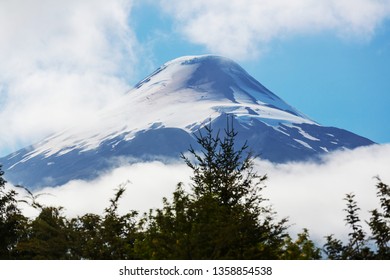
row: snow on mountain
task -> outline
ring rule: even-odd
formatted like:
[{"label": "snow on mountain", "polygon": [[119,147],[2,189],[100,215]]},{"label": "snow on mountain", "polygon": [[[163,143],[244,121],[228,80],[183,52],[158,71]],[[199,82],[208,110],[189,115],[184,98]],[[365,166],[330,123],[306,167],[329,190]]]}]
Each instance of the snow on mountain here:
[{"label": "snow on mountain", "polygon": [[99,113],[88,127],[76,126],[47,138],[36,144],[0,159],[0,163],[4,165],[8,180],[33,187],[61,184],[73,179],[92,179],[101,172],[117,166],[123,162],[163,158],[177,158],[180,153],[186,151],[190,144],[195,145],[194,134],[210,121],[215,129],[223,129],[226,124],[226,115],[234,116],[235,129],[239,132],[238,145],[248,141],[251,148],[263,158],[278,162],[311,158],[323,153],[338,149],[349,149],[374,143],[372,141],[341,129],[321,126],[289,105],[262,85],[237,64],[229,59],[217,56],[182,56],[163,65],[139,83],[120,99]]}]

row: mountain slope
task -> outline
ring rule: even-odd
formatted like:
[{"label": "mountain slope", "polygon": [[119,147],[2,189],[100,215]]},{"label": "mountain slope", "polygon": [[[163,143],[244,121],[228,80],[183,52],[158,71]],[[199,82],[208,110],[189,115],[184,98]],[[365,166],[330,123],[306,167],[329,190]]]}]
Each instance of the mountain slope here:
[{"label": "mountain slope", "polygon": [[139,83],[130,91],[114,104],[99,113],[95,122],[86,127],[77,126],[52,136],[32,146],[16,152],[0,160],[4,167],[9,181],[31,187],[62,184],[74,179],[93,179],[101,173],[125,162],[145,160],[176,158],[191,145],[195,145],[195,134],[211,121],[214,130],[223,129],[226,125],[227,114],[233,116],[234,127],[238,132],[238,146],[247,141],[252,150],[263,158],[276,162],[313,158],[323,153],[339,149],[349,149],[374,143],[372,141],[342,129],[321,126],[285,102],[262,85],[237,64],[226,58],[215,56],[196,56],[179,58],[165,64]]}]

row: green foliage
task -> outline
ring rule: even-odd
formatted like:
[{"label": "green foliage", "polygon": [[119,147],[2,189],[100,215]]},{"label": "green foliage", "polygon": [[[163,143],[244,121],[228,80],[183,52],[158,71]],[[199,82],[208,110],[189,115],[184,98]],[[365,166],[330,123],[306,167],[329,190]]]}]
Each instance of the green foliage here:
[{"label": "green foliage", "polygon": [[316,247],[314,243],[310,238],[309,234],[308,229],[304,228],[302,233],[299,233],[297,239],[293,242],[290,236],[286,236],[285,246],[286,246],[284,251],[282,254],[281,259],[290,260],[312,260],[321,259],[321,249]]},{"label": "green foliage", "polygon": [[[347,214],[345,219],[351,230],[349,234],[349,239],[348,244],[344,245],[340,240],[334,238],[333,235],[326,236],[326,242],[324,246],[324,250],[329,259],[390,259],[390,190],[389,186],[385,184],[377,177],[378,182],[376,186],[377,190],[377,196],[379,199],[381,210],[375,209],[370,211],[371,215],[370,219],[367,223],[371,231],[372,236],[368,236],[362,229],[361,221],[357,212],[361,209],[357,205],[354,194],[347,194],[344,200],[347,202],[347,206],[345,210]],[[376,246],[370,245],[370,241],[374,241]]]},{"label": "green foliage", "polygon": [[366,259],[371,252],[365,243],[367,242],[365,233],[362,229],[361,221],[357,212],[361,209],[357,205],[354,194],[346,194],[346,197],[344,199],[347,203],[347,208],[343,210],[347,212],[345,220],[350,227],[352,231],[348,234],[350,238],[349,237],[349,242],[345,249],[344,255],[349,259]]},{"label": "green foliage", "polygon": [[[183,159],[193,172],[192,181],[190,192],[185,192],[181,183],[174,193],[172,203],[164,198],[164,207],[153,212],[144,218],[145,235],[143,240],[137,244],[137,250],[143,252],[143,258],[162,259],[278,259],[284,257],[283,253],[286,249],[287,231],[287,218],[277,221],[276,214],[269,206],[264,205],[265,200],[261,193],[266,176],[259,176],[254,170],[254,158],[245,145],[238,149],[235,148],[235,138],[237,134],[229,123],[222,139],[219,132],[214,134],[211,126],[205,127],[206,135],[199,134],[197,141],[202,148],[200,152],[195,151],[191,146],[189,150],[191,158],[183,155]],[[303,240],[296,243],[296,251],[308,247]],[[309,257],[316,255],[311,251]],[[294,246],[290,238],[290,247]]]},{"label": "green foliage", "polygon": [[327,257],[331,260],[340,260],[345,258],[343,254],[345,246],[344,248],[342,241],[333,237],[335,236],[333,234],[325,237],[326,238],[326,242],[324,245],[324,251],[327,255]]},{"label": "green foliage", "polygon": [[[62,213],[62,207],[46,207],[37,201],[40,195],[33,195],[28,189],[21,187],[28,192],[28,199],[19,201],[28,204],[39,211],[38,217],[29,220],[20,214],[18,217],[19,227],[8,235],[2,234],[1,237],[13,236],[17,237],[12,246],[2,240],[1,244],[8,244],[8,255],[2,258],[31,259],[43,259],[47,260],[58,259],[135,259],[134,242],[140,235],[135,218],[138,213],[131,211],[123,215],[118,215],[118,203],[125,190],[121,185],[116,192],[114,197],[110,201],[110,206],[105,209],[103,216],[92,214],[85,214],[84,216],[71,219],[67,219]],[[15,192],[8,194],[1,199],[6,198],[13,203],[12,205],[16,208]],[[12,220],[8,215],[7,219],[8,225]],[[21,212],[15,208],[17,213]]]},{"label": "green foliage", "polygon": [[347,225],[350,227],[351,231],[348,235],[349,237],[348,244],[344,245],[341,241],[334,238],[333,235],[327,236],[326,237],[327,242],[324,246],[325,251],[329,256],[330,259],[366,259],[371,258],[373,253],[367,244],[366,233],[363,231],[360,218],[357,212],[361,209],[357,205],[354,194],[346,194],[344,199],[346,202],[346,207],[344,210],[347,214],[345,220]]},{"label": "green foliage", "polygon": [[371,211],[371,217],[369,223],[372,233],[372,239],[375,243],[377,248],[376,259],[390,259],[390,189],[389,185],[385,184],[377,177],[378,182],[376,186],[377,190],[377,195],[380,201],[381,210],[375,209]]},{"label": "green foliage", "polygon": [[16,247],[14,253],[18,259],[43,259],[48,260],[53,259],[68,259],[68,237],[66,225],[66,218],[61,213],[62,208],[48,207],[43,207],[39,215],[33,220],[29,222],[23,233],[21,238]]},{"label": "green foliage", "polygon": [[25,220],[17,206],[16,195],[15,190],[5,191],[5,184],[6,182],[3,178],[4,173],[1,169],[1,164],[0,166],[0,259],[8,259],[12,258],[12,253],[15,247],[19,240],[21,230],[25,221]]},{"label": "green foliage", "polygon": [[136,245],[136,251],[141,259],[192,259],[192,245],[190,241],[189,233],[191,229],[191,217],[195,214],[191,212],[189,195],[184,192],[180,183],[173,195],[173,203],[169,203],[164,197],[164,208],[153,211],[151,210],[148,215],[143,218],[142,223],[145,233],[142,239],[140,239]]},{"label": "green foliage", "polygon": [[200,133],[197,137],[197,141],[202,148],[201,155],[191,147],[189,151],[196,161],[194,164],[189,157],[181,155],[185,162],[193,171],[192,182],[193,180],[192,189],[194,195],[199,198],[205,195],[210,195],[218,199],[219,203],[230,206],[235,205],[242,205],[246,204],[249,207],[254,207],[264,201],[260,194],[262,187],[262,183],[268,177],[259,175],[253,170],[254,162],[254,157],[250,152],[246,152],[248,148],[246,144],[237,150],[235,147],[235,139],[237,133],[229,122],[225,131],[225,136],[222,140],[218,134],[214,135],[211,125],[205,127],[206,135],[204,136]]},{"label": "green foliage", "polygon": [[119,215],[117,211],[119,200],[126,190],[121,185],[117,190],[114,197],[110,201],[110,206],[105,209],[104,216],[89,214],[71,220],[69,224],[71,231],[70,240],[71,238],[71,251],[72,258],[81,259],[99,259],[103,260],[118,259],[135,259],[134,248],[134,243],[139,234],[135,219],[137,212],[131,211],[124,215]]},{"label": "green foliage", "polygon": [[4,172],[2,171],[2,167],[0,164],[0,188],[3,189],[5,185],[6,182],[4,178],[3,179]]}]

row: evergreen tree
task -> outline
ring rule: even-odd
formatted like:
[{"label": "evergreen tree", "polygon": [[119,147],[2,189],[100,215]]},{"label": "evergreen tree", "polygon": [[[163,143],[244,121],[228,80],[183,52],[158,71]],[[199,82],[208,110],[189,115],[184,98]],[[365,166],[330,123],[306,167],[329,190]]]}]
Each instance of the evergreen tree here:
[{"label": "evergreen tree", "polygon": [[191,189],[189,193],[185,192],[180,184],[177,189],[171,202],[164,198],[164,208],[151,213],[145,218],[146,230],[145,239],[138,244],[138,250],[144,252],[144,258],[169,259],[277,259],[281,257],[285,244],[287,218],[277,221],[274,213],[270,207],[264,205],[265,200],[261,193],[266,176],[259,176],[254,170],[254,158],[245,144],[237,150],[235,146],[235,139],[237,133],[229,122],[224,132],[224,137],[220,139],[220,132],[214,133],[210,125],[205,128],[205,135],[200,133],[196,138],[201,147],[200,153],[191,147],[189,151],[192,158],[182,155],[183,159],[193,172]]}]

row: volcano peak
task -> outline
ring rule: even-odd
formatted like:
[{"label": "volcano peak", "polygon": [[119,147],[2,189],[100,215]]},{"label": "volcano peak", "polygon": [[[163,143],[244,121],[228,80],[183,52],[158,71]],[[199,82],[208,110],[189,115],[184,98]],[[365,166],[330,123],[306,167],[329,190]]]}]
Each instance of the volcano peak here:
[{"label": "volcano peak", "polygon": [[55,185],[65,183],[72,179],[93,179],[97,173],[110,169],[125,161],[143,160],[161,158],[176,158],[191,145],[196,145],[195,136],[207,124],[211,122],[216,131],[223,131],[227,114],[233,117],[235,129],[238,133],[237,145],[247,142],[253,151],[266,159],[276,162],[284,162],[292,160],[303,160],[327,152],[339,149],[348,149],[373,144],[370,140],[341,129],[321,126],[288,104],[261,84],[234,61],[220,56],[204,55],[181,57],[165,63],[150,75],[141,81],[115,104],[105,109],[96,116],[96,122],[85,128],[76,127],[47,138],[36,144],[1,159],[0,163],[6,168],[7,180],[14,183],[35,187],[45,184]]}]

